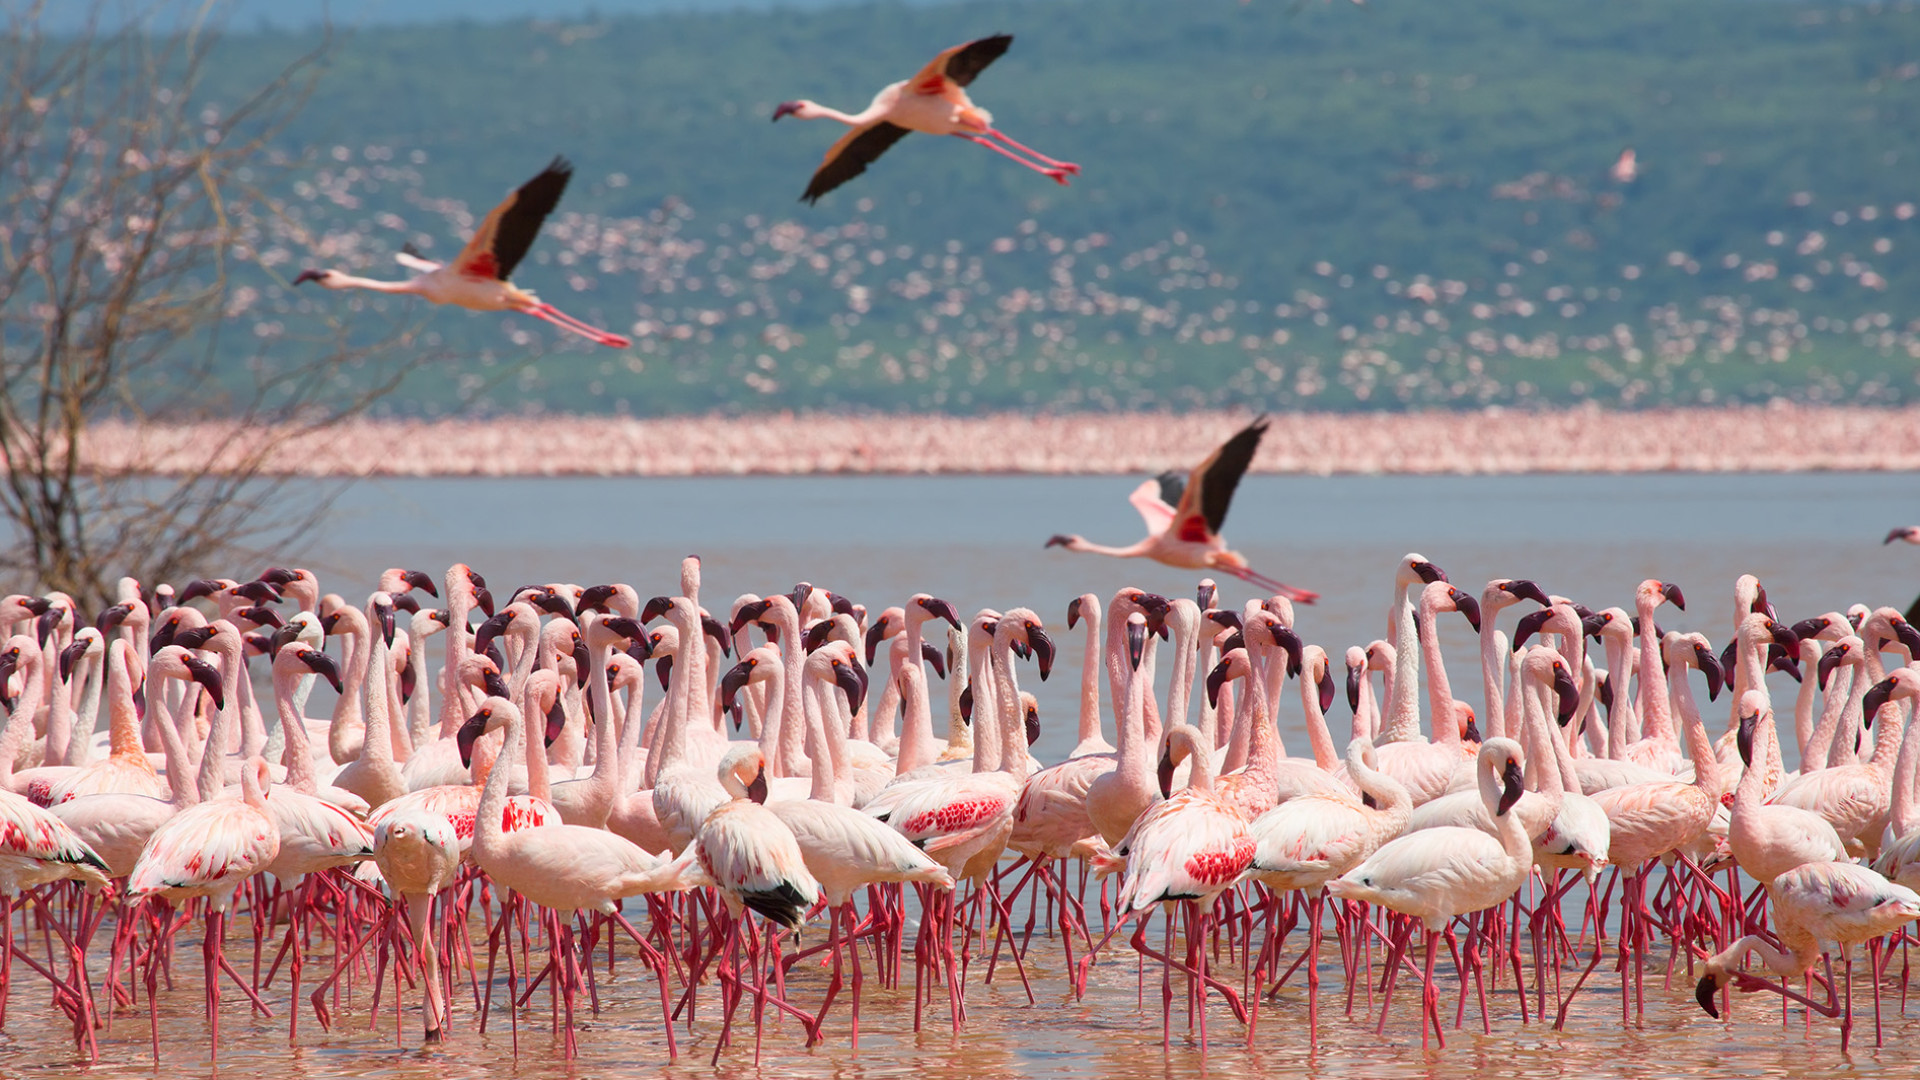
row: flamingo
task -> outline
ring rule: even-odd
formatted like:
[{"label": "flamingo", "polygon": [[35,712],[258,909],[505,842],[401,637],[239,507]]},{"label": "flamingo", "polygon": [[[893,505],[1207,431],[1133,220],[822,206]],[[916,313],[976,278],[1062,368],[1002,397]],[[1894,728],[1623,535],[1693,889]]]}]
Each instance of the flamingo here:
[{"label": "flamingo", "polygon": [[[510,828],[506,819],[511,817],[507,769],[498,763],[489,774],[476,811],[472,849],[473,859],[495,883],[544,908],[553,950],[549,975],[567,1013],[567,1053],[576,1053],[572,1024],[573,1000],[581,979],[580,967],[592,944],[574,956],[572,929],[561,921],[579,911],[594,911],[618,923],[637,943],[658,978],[670,1058],[677,1053],[669,1012],[666,962],[622,916],[618,902],[627,897],[690,888],[688,855],[674,860],[663,859],[606,830],[562,823],[555,814],[550,823],[536,828]],[[487,732],[505,727],[502,760],[513,760],[526,753],[526,733],[521,711],[505,698],[488,697],[459,733],[467,745]]]},{"label": "flamingo", "polygon": [[1054,159],[1016,142],[993,126],[992,114],[972,103],[965,90],[981,72],[1008,50],[1014,38],[1001,33],[953,47],[940,53],[912,78],[883,87],[864,111],[852,115],[803,99],[780,103],[772,117],[775,122],[790,114],[804,120],[827,118],[839,121],[852,129],[831,147],[800,198],[809,204],[864,172],[867,166],[910,131],[956,136],[999,153],[1064,185],[1081,170],[1077,164]]},{"label": "flamingo", "polygon": [[[1920,892],[1889,881],[1871,869],[1846,861],[1807,863],[1784,872],[1768,885],[1780,948],[1760,934],[1748,934],[1705,961],[1705,971],[1696,986],[1695,999],[1710,1016],[1719,1016],[1714,1002],[1724,981],[1743,993],[1771,989],[1828,1016],[1842,1015],[1841,1039],[1843,1052],[1851,1034],[1851,945],[1868,942],[1876,1013],[1876,1046],[1879,1021],[1880,939],[1920,917]],[[1833,1000],[1833,988],[1828,984],[1828,1002],[1823,1005],[1756,976],[1731,969],[1752,951],[1770,971],[1783,978],[1797,974],[1809,976],[1823,940],[1839,944],[1844,958],[1847,1001],[1844,1008]]]},{"label": "flamingo", "polygon": [[[266,805],[269,773],[265,760],[255,757],[241,770],[242,798],[202,802],[174,814],[153,833],[127,880],[127,895],[132,902],[154,897],[170,903],[201,897],[207,900],[207,929],[203,940],[204,982],[213,1056],[218,1057],[220,977],[223,972],[242,988],[258,1011],[271,1017],[271,1011],[224,956],[226,914],[237,888],[267,867],[280,852],[280,829]],[[163,949],[155,942],[147,976],[147,988],[153,1011],[153,1046],[156,1063],[159,1057],[156,971]]]},{"label": "flamingo", "polygon": [[[1367,859],[1326,886],[1336,897],[1374,903],[1420,920],[1425,928],[1426,950],[1423,984],[1422,1037],[1424,1046],[1430,1017],[1435,1035],[1443,1045],[1433,973],[1439,936],[1455,916],[1473,913],[1507,901],[1525,881],[1532,867],[1532,843],[1517,815],[1509,813],[1524,791],[1522,747],[1515,741],[1502,737],[1485,740],[1477,756],[1476,771],[1480,796],[1497,829],[1493,834],[1472,828],[1440,827],[1398,837],[1379,848]],[[1405,949],[1409,925],[1396,944],[1396,956]]]},{"label": "flamingo", "polygon": [[1738,735],[1739,748],[1745,768],[1734,790],[1727,839],[1729,850],[1743,871],[1765,886],[1793,867],[1812,862],[1846,861],[1847,854],[1840,836],[1826,818],[1797,806],[1765,802],[1765,764],[1777,755],[1777,727],[1774,713],[1765,691],[1749,690],[1743,697]]},{"label": "flamingo", "polygon": [[623,349],[631,345],[629,338],[587,325],[507,280],[529,249],[546,217],[554,210],[571,177],[573,167],[562,157],[556,157],[542,172],[516,189],[491,211],[448,266],[423,258],[408,246],[395,256],[400,265],[419,272],[419,276],[397,282],[357,277],[335,269],[306,269],[294,278],[294,286],[311,280],[328,289],[356,289],[418,295],[435,304],[449,304],[477,311],[513,311],[540,319],[602,345]]},{"label": "flamingo", "polygon": [[462,860],[460,835],[454,824],[445,816],[417,808],[391,814],[374,831],[374,858],[389,888],[404,901],[411,935],[423,971],[425,1043],[439,1043],[448,1017],[438,967],[438,952],[428,917],[434,896],[454,882]]},{"label": "flamingo", "polygon": [[1914,699],[1920,692],[1920,671],[1904,666],[1866,691],[1863,701],[1864,716],[1881,721],[1873,755],[1866,761],[1834,766],[1801,775],[1774,792],[1772,803],[1795,806],[1818,814],[1831,823],[1844,842],[1863,847],[1870,861],[1876,855],[1891,813],[1893,792],[1891,783],[1906,721],[1903,709],[1885,707],[1892,701]]},{"label": "flamingo", "polygon": [[[4,1016],[5,1004],[9,994],[14,953],[14,909],[22,894],[41,885],[67,879],[84,882],[90,891],[108,883],[109,867],[79,834],[53,813],[10,791],[0,790],[0,924],[0,1016]],[[48,916],[46,924],[55,927],[68,949],[74,972],[71,986],[54,979],[57,1003],[73,1017],[80,1040],[90,1040],[94,1019],[90,996],[84,992],[85,952],[54,919]]]},{"label": "flamingo", "polygon": [[1295,602],[1314,603],[1318,593],[1293,587],[1252,570],[1244,556],[1227,548],[1220,532],[1238,484],[1251,463],[1270,421],[1263,414],[1225,442],[1183,478],[1174,470],[1143,483],[1128,497],[1147,525],[1148,535],[1134,544],[1118,548],[1092,543],[1075,534],[1056,534],[1044,546],[1125,558],[1144,557],[1179,568],[1226,573]]},{"label": "flamingo", "polygon": [[[1899,540],[1908,544],[1920,545],[1920,526],[1909,526],[1892,529],[1883,540],[1883,546]],[[1916,598],[1906,611],[1904,616],[1909,623],[1920,623],[1920,598]]]}]

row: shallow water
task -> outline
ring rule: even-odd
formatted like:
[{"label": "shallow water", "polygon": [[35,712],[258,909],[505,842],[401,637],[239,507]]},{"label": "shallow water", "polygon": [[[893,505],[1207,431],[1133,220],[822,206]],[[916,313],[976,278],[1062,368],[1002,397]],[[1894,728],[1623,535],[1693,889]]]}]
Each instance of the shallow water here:
[{"label": "shallow water", "polygon": [[[325,533],[295,554],[350,596],[390,564],[439,570],[461,558],[486,574],[500,596],[521,582],[629,580],[645,595],[673,589],[680,555],[703,555],[708,607],[721,609],[738,591],[781,592],[803,577],[878,608],[922,589],[948,598],[965,614],[983,606],[1033,606],[1059,634],[1061,663],[1049,684],[1020,673],[1042,700],[1041,759],[1056,760],[1072,745],[1081,639],[1063,628],[1066,601],[1085,589],[1107,596],[1122,583],[1190,595],[1196,576],[1164,567],[1041,550],[1047,535],[1073,529],[1112,544],[1131,542],[1141,527],[1124,498],[1134,482],[1111,478],[968,477],[369,481],[339,500]],[[1667,628],[1697,628],[1724,642],[1734,576],[1755,571],[1789,621],[1861,600],[1905,607],[1920,587],[1920,551],[1878,543],[1889,526],[1912,523],[1916,478],[1894,474],[1372,478],[1248,477],[1225,530],[1258,568],[1326,596],[1298,614],[1302,635],[1333,653],[1384,633],[1390,574],[1401,553],[1419,549],[1472,593],[1491,576],[1527,577],[1595,606],[1630,603],[1632,586],[1648,575],[1682,584],[1691,607],[1660,615]],[[1521,1021],[1510,989],[1495,998],[1492,1035],[1450,1030],[1448,1048],[1424,1052],[1404,983],[1386,1038],[1375,1037],[1372,1019],[1341,1013],[1342,974],[1326,960],[1321,1038],[1310,1052],[1298,989],[1263,1008],[1252,1046],[1222,1005],[1209,1010],[1211,1049],[1203,1056],[1177,1023],[1173,1049],[1161,1050],[1157,977],[1149,974],[1143,1010],[1123,942],[1096,971],[1085,1002],[1066,993],[1057,946],[1035,939],[1033,1007],[1004,970],[986,987],[974,968],[967,1030],[953,1036],[941,1008],[928,1011],[925,1032],[910,1032],[911,991],[868,990],[860,1051],[847,1047],[846,1013],[836,1010],[826,1046],[807,1052],[793,1023],[769,1027],[757,1069],[750,1036],[722,1055],[717,1075],[848,1078],[908,1075],[978,1078],[1048,1075],[1157,1078],[1216,1076],[1484,1077],[1910,1074],[1920,1019],[1902,1020],[1890,1001],[1887,1050],[1873,1051],[1870,1015],[1842,1058],[1835,1025],[1816,1016],[1809,1035],[1797,1009],[1783,1030],[1777,998],[1739,1001],[1730,1024],[1710,1020],[1692,1003],[1690,978],[1661,988],[1658,949],[1644,1024],[1621,1025],[1617,976],[1603,963],[1561,1033]],[[523,1015],[518,1056],[498,1011],[488,1034],[475,1032],[471,992],[458,985],[450,1044],[432,1055],[419,1052],[417,996],[408,990],[397,1041],[391,991],[371,1032],[362,984],[344,1026],[324,1035],[308,1012],[298,1045],[287,1045],[284,982],[268,993],[277,1017],[254,1022],[229,993],[218,1071],[231,1075],[405,1077],[711,1075],[713,996],[675,1066],[667,1069],[652,982],[624,951],[616,979],[601,984],[604,1012],[580,1025],[580,1059],[563,1063],[548,1032],[545,989]],[[8,1075],[68,1074],[74,1061],[66,1035],[18,966],[0,1062]],[[179,987],[163,996],[163,1074],[210,1076],[193,938],[182,937]],[[93,1076],[154,1076],[144,1005],[114,1021]],[[1461,620],[1441,622],[1456,695],[1479,701],[1475,643]],[[1298,701],[1290,691],[1281,718],[1292,751],[1305,752]],[[794,1000],[811,1009],[822,976],[802,970],[792,984]],[[1443,961],[1442,1005],[1450,1020],[1455,981]],[[307,967],[309,987],[330,965],[319,956]],[[1236,603],[1251,593],[1228,581],[1222,592]],[[1792,685],[1776,674],[1775,699],[1790,698]],[[1717,734],[1725,701],[1706,709]],[[1347,709],[1338,704],[1330,721],[1342,733]]]}]

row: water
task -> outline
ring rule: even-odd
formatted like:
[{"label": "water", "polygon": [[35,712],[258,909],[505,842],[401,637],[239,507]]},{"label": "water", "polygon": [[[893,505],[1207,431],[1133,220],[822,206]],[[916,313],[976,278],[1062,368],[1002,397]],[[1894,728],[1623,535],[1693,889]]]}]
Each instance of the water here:
[{"label": "water", "polygon": [[[548,1035],[545,989],[523,1017],[518,1057],[504,1026],[476,1033],[470,992],[457,990],[451,1044],[433,1055],[418,1051],[417,997],[409,990],[397,1042],[391,992],[372,1031],[362,985],[343,1025],[325,1035],[307,1014],[298,1046],[287,1046],[284,982],[268,992],[276,1017],[255,1022],[228,996],[219,1069],[233,1075],[477,1078],[609,1075],[982,1078],[1054,1075],[1142,1078],[1221,1076],[1485,1077],[1908,1074],[1919,1025],[1889,1000],[1888,1049],[1873,1051],[1870,1014],[1856,1032],[1852,1056],[1840,1056],[1836,1026],[1817,1017],[1808,1035],[1797,1010],[1783,1029],[1777,998],[1738,1001],[1731,1025],[1710,1020],[1694,1006],[1684,971],[1664,990],[1657,950],[1644,1026],[1620,1024],[1617,976],[1603,963],[1561,1033],[1521,1021],[1510,991],[1495,999],[1492,1035],[1450,1030],[1448,1049],[1422,1052],[1405,988],[1384,1040],[1360,1014],[1348,1022],[1337,1005],[1345,984],[1328,962],[1318,1051],[1307,1050],[1304,999],[1292,988],[1263,1009],[1253,1047],[1223,1007],[1211,1012],[1212,1050],[1204,1057],[1178,1031],[1170,1053],[1159,1047],[1157,984],[1150,974],[1144,1011],[1136,1007],[1133,968],[1121,951],[1097,970],[1084,1003],[1067,994],[1055,945],[1034,943],[1035,1006],[1004,975],[970,990],[971,1025],[956,1038],[937,1009],[920,1035],[909,1030],[911,991],[868,991],[860,1052],[848,1049],[840,1010],[826,1046],[806,1052],[792,1023],[769,1029],[759,1070],[749,1037],[708,1067],[715,1025],[704,1021],[668,1069],[651,984],[628,959],[601,989],[605,1011],[582,1024],[579,1060],[564,1063]],[[1141,527],[1124,499],[1132,482],[1110,478],[970,477],[370,481],[340,499],[324,531],[289,556],[319,570],[327,586],[354,596],[388,565],[440,570],[457,558],[478,568],[501,595],[523,582],[628,580],[644,595],[673,590],[681,555],[703,555],[708,607],[721,608],[739,591],[773,592],[806,578],[878,608],[922,589],[950,599],[964,615],[982,606],[1033,606],[1060,635],[1061,664],[1047,685],[1022,668],[1023,686],[1039,693],[1044,724],[1037,756],[1056,761],[1073,743],[1080,638],[1063,628],[1066,601],[1088,589],[1105,597],[1123,583],[1189,596],[1196,576],[1160,566],[1041,550],[1049,534],[1075,530],[1101,542],[1130,543]],[[1727,638],[1733,577],[1757,572],[1784,618],[1795,619],[1860,601],[1904,607],[1920,589],[1920,553],[1878,539],[1915,516],[1910,475],[1784,475],[1372,478],[1248,477],[1225,530],[1257,568],[1325,595],[1298,615],[1303,636],[1333,653],[1384,633],[1391,570],[1404,551],[1421,550],[1473,594],[1491,576],[1527,577],[1595,606],[1630,603],[1632,586],[1649,575],[1682,585],[1690,611],[1662,611],[1662,625]],[[69,1044],[20,967],[0,1055],[12,1076],[71,1069]],[[209,1075],[192,929],[182,935],[179,988],[163,997],[164,1074]],[[154,1076],[142,1010],[116,1018],[93,1076]],[[1474,641],[1461,619],[1440,623],[1457,696],[1478,702]],[[1290,689],[1281,719],[1291,752],[1306,752],[1298,701]],[[821,975],[800,970],[792,997],[810,1009],[822,990]],[[1250,593],[1228,580],[1222,590],[1236,604]],[[1442,976],[1443,1011],[1451,1011],[1451,972]],[[328,969],[323,956],[308,968],[308,986]],[[1725,702],[1706,710],[1718,733]]]}]

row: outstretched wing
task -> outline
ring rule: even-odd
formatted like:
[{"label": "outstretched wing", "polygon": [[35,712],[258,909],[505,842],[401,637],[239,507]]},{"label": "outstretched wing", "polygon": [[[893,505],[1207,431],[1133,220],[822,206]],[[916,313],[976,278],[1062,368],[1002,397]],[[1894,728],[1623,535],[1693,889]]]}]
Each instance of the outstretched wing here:
[{"label": "outstretched wing", "polygon": [[1238,483],[1254,457],[1268,424],[1268,418],[1263,414],[1219,447],[1191,473],[1177,508],[1173,527],[1175,538],[1202,544],[1219,534]]},{"label": "outstretched wing", "polygon": [[851,130],[829,150],[802,197],[802,201],[813,204],[822,196],[864,172],[868,165],[909,132],[907,128],[882,121],[869,127]]},{"label": "outstretched wing", "polygon": [[1176,488],[1173,502],[1167,501],[1166,475],[1142,482],[1129,496],[1129,501],[1139,513],[1150,536],[1162,533],[1171,525],[1175,517],[1175,504],[1178,500],[1178,492]]},{"label": "outstretched wing", "polygon": [[556,206],[572,175],[572,165],[558,155],[545,170],[518,188],[490,212],[454,262],[460,273],[468,276],[506,281],[526,253],[545,219]]},{"label": "outstretched wing", "polygon": [[1012,35],[998,34],[949,48],[938,55],[923,68],[909,84],[915,91],[924,94],[939,94],[948,82],[964,89],[985,69],[1007,51],[1013,40]]},{"label": "outstretched wing", "polygon": [[404,244],[401,250],[394,256],[397,263],[410,269],[424,273],[429,273],[440,269],[442,264],[426,258],[409,242]]}]

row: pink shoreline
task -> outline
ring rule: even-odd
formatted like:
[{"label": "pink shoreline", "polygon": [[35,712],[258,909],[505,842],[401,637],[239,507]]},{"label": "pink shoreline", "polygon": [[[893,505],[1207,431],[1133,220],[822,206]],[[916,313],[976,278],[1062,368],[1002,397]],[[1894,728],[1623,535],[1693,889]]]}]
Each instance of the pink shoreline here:
[{"label": "pink shoreline", "polygon": [[[639,419],[559,415],[460,420],[362,420],[314,433],[273,453],[268,472],[294,476],[637,476],[990,473],[1147,474],[1195,463],[1250,417],[1243,412],[973,416],[780,414]],[[1345,414],[1277,413],[1252,469],[1261,472],[1313,474],[1478,474],[1575,472],[1920,471],[1920,409],[1775,406],[1614,412],[1595,409]],[[95,425],[83,445],[89,467],[111,472],[176,474],[203,467],[208,446],[229,445],[215,471],[230,469],[253,439],[226,423],[135,427],[115,422]]]}]

